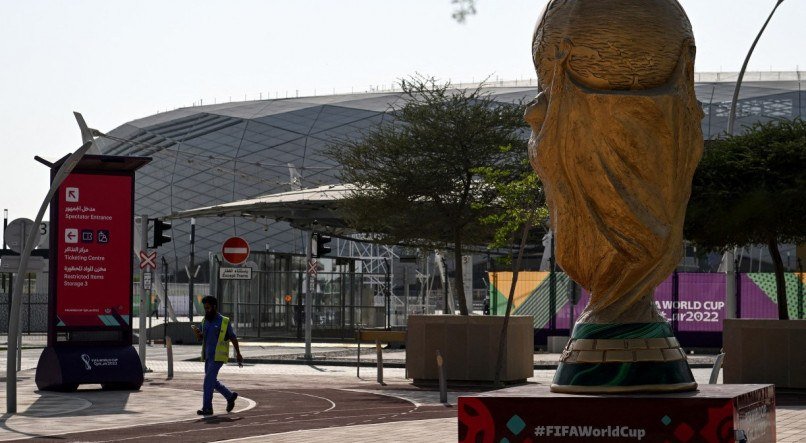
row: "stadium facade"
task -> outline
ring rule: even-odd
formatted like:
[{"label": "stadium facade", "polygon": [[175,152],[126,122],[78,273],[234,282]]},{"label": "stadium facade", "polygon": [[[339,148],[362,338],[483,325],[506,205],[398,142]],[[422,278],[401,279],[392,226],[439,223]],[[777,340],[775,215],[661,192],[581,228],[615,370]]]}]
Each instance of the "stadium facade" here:
[{"label": "stadium facade", "polygon": [[[323,147],[336,138],[357,137],[364,131],[391,117],[388,112],[391,106],[403,99],[400,92],[324,96],[240,102],[182,108],[129,122],[109,132],[114,139],[102,139],[101,147],[103,154],[150,156],[154,160],[137,173],[136,213],[163,216],[189,209],[293,190],[298,182],[304,189],[338,182],[338,165],[322,155]],[[751,72],[746,75],[741,91],[737,114],[737,128],[772,119],[790,119],[801,116],[806,94],[800,79],[804,72]],[[218,251],[222,239],[232,235],[244,237],[252,243],[274,251],[299,252],[303,250],[302,236],[285,223],[246,218],[198,220],[196,251]],[[706,114],[701,127],[706,138],[714,138],[725,131],[736,74],[724,73],[698,73],[695,90]],[[495,100],[503,102],[529,101],[536,93],[534,82],[500,82],[487,90]],[[172,228],[174,240],[158,252],[181,261],[189,255],[189,222],[176,222]]]},{"label": "stadium facade", "polygon": [[[159,218],[186,210],[299,189],[339,183],[339,166],[322,154],[327,144],[338,138],[355,137],[392,116],[390,108],[404,99],[401,91],[349,94],[237,102],[181,108],[128,122],[109,132],[99,143],[103,154],[153,157],[153,161],[136,172],[136,213]],[[305,234],[285,222],[256,218],[245,213],[241,216],[197,219],[195,253],[202,263],[220,251],[222,241],[231,236],[240,236],[249,241],[253,250],[290,254],[304,254]],[[806,97],[801,79],[805,72],[746,73],[738,104],[737,129],[756,122],[801,117]],[[736,75],[729,73],[697,73],[696,92],[705,114],[701,127],[706,138],[714,138],[725,132]],[[183,269],[190,253],[190,221],[175,219],[172,231],[173,241],[161,247],[157,253],[166,257],[172,270]],[[533,81],[491,83],[486,90],[496,101],[511,103],[531,100],[537,92]],[[355,255],[356,247],[340,240],[333,245],[338,255]],[[202,270],[199,280],[208,281],[207,271]],[[394,256],[391,250],[369,253]]]}]

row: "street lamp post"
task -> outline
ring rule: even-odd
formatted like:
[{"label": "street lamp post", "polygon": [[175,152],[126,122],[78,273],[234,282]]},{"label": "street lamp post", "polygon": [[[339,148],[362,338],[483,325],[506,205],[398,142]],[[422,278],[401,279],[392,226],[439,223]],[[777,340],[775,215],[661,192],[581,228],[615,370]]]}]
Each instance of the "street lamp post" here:
[{"label": "street lamp post", "polygon": [[[760,38],[778,7],[782,4],[784,0],[777,0],[775,5],[752,44],[748,52],[741,68],[739,72],[732,99],[728,122],[727,131],[729,135],[734,135],[736,113],[739,93],[744,75],[753,52]],[[734,276],[736,270],[734,266],[735,251],[727,251],[724,255],[726,278],[726,318],[735,318],[737,309],[736,302]]]},{"label": "street lamp post", "polygon": [[732,99],[728,122],[727,133],[734,136],[734,127],[738,97],[742,81],[750,59],[759,40],[777,9],[782,4],[784,0],[777,0],[775,5],[752,44],[747,54],[743,64],[739,72]]},{"label": "street lamp post", "polygon": [[[4,209],[3,230],[3,241],[2,245],[4,250],[6,249],[5,235],[8,223],[8,209]],[[5,291],[6,285],[6,275],[4,272],[2,275],[2,286]],[[12,276],[10,275],[8,276],[9,282],[11,281]],[[8,292],[12,292],[9,289]],[[9,307],[10,310],[10,304]]]},{"label": "street lamp post", "polygon": [[[17,412],[17,355],[20,313],[20,301],[25,273],[38,230],[34,229],[28,235],[21,252],[18,272],[16,278],[17,282],[13,286],[9,318],[7,356],[7,397],[7,413],[12,414]],[[38,212],[33,226],[38,226],[42,221],[45,211],[62,183],[94,143],[89,140],[67,158],[53,177],[50,188]]]}]

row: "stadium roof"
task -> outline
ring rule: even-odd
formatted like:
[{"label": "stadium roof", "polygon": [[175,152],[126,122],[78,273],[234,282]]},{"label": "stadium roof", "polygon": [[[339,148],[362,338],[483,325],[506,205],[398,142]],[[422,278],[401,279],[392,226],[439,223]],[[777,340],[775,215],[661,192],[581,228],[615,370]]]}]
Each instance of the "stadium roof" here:
[{"label": "stadium roof", "polygon": [[[112,155],[136,155],[153,157],[153,162],[136,172],[136,213],[162,217],[196,208],[223,209],[225,204],[270,195],[281,195],[299,187],[310,188],[339,184],[338,165],[321,153],[332,140],[348,137],[359,137],[362,132],[393,116],[387,111],[404,98],[400,91],[379,92],[237,102],[182,108],[131,121],[109,132],[108,137],[99,143],[102,153]],[[801,90],[800,73],[748,73],[742,88],[737,116],[737,127],[767,120],[800,116],[806,97]],[[217,251],[222,240],[231,235],[239,235],[256,244],[264,243],[269,250],[296,252],[304,250],[303,236],[286,222],[269,222],[259,217],[216,217],[198,220],[196,251]],[[736,74],[706,74],[697,74],[696,93],[706,113],[702,125],[706,138],[714,138],[725,130]],[[535,80],[514,82],[496,82],[486,89],[495,100],[502,102],[530,101],[536,94]],[[191,225],[178,220],[174,224],[173,240],[160,253],[175,257],[177,261],[189,254],[188,235]],[[227,215],[238,215],[234,209]]]}]

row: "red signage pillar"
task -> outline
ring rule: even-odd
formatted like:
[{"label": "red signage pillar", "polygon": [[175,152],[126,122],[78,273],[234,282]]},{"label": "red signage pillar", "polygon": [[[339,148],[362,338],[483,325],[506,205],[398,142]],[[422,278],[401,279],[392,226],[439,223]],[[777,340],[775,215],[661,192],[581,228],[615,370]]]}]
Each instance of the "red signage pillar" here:
[{"label": "red signage pillar", "polygon": [[[43,352],[37,368],[36,381],[40,390],[75,390],[81,384],[100,384],[105,388],[139,389],[144,378],[138,355],[132,346],[132,299],[134,180],[136,170],[151,160],[145,157],[89,156],[84,157],[62,184],[50,205],[50,261],[48,346]],[[63,160],[53,165],[52,174],[59,168]]]}]

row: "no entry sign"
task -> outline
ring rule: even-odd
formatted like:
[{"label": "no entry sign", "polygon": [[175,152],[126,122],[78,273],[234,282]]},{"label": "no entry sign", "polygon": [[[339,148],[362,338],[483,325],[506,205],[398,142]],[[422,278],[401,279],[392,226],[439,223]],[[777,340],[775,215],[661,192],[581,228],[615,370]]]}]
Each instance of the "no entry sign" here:
[{"label": "no entry sign", "polygon": [[246,261],[250,253],[250,249],[247,241],[239,237],[231,237],[223,243],[222,250],[223,259],[234,265],[240,264]]}]

